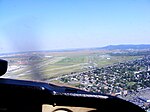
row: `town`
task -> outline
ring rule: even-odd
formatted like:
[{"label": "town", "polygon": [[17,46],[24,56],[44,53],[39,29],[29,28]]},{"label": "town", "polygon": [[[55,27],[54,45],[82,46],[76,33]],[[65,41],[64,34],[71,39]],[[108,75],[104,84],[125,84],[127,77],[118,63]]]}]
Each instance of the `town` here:
[{"label": "town", "polygon": [[[148,108],[149,108],[150,104],[150,96],[148,95],[146,95],[150,93],[150,55],[146,56],[145,56],[142,58],[122,63],[115,64],[110,66],[99,68],[93,68],[92,70],[74,75],[72,75],[60,78],[60,81],[73,85],[83,90],[95,92],[99,92],[103,94],[108,94],[116,96],[132,102],[144,108]],[[139,93],[142,94],[139,98]],[[132,97],[133,95],[134,93],[134,97]],[[143,90],[144,92],[141,91]]]}]

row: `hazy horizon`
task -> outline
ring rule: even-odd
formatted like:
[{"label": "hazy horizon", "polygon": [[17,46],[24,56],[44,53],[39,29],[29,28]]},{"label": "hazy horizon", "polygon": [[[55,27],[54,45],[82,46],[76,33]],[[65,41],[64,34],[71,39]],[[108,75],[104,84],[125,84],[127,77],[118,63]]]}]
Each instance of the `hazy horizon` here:
[{"label": "hazy horizon", "polygon": [[122,45],[120,46],[125,45],[125,46],[128,45],[149,45],[150,47],[150,44],[120,44],[114,45],[116,44],[112,45],[108,45],[100,47],[97,46],[97,47],[93,47],[81,48],[73,48],[59,49],[43,50],[32,50],[22,51],[18,51],[14,52],[16,51],[8,52],[1,52],[0,55],[11,54],[20,53],[33,52],[66,52],[70,51],[68,52],[73,51],[87,50],[92,50],[96,49],[96,51],[98,47],[99,48],[99,50],[109,50],[107,49],[101,49],[101,48],[105,47],[114,46],[118,46]]}]

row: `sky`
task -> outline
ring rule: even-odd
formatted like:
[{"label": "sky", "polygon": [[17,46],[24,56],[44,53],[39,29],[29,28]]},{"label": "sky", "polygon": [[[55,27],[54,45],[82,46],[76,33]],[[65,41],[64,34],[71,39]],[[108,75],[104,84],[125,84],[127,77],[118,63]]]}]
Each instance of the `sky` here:
[{"label": "sky", "polygon": [[150,0],[0,0],[0,53],[19,52],[25,51],[48,50],[66,49],[77,48],[81,48],[102,47],[107,45],[128,44],[150,44]]}]

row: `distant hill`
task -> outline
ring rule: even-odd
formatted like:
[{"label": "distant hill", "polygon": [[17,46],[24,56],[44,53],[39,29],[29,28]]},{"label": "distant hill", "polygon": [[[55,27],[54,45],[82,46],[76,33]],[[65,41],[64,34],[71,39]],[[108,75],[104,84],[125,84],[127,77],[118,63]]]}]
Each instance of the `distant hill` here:
[{"label": "distant hill", "polygon": [[129,49],[150,49],[150,44],[142,44],[138,45],[111,45],[99,48],[102,49],[109,49],[107,50],[120,49],[124,50]]}]

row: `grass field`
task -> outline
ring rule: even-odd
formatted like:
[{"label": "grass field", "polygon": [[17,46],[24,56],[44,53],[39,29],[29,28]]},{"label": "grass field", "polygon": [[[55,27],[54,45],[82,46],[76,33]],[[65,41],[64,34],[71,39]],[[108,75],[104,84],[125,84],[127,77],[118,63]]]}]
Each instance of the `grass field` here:
[{"label": "grass field", "polygon": [[[29,63],[24,66],[22,63],[22,65],[18,65],[18,63],[16,63],[17,66],[23,66],[22,68],[18,69],[6,74],[6,75],[10,75],[14,77],[12,78],[29,79],[33,79],[33,81],[35,77],[37,77],[36,80],[40,77],[44,79],[48,79],[66,74],[70,74],[74,72],[81,72],[89,70],[91,66],[94,67],[103,67],[117,63],[135,59],[140,58],[137,56],[111,56],[106,53],[108,52],[100,51],[76,51],[72,52],[56,52],[54,53],[48,52],[43,55],[47,55],[45,57],[42,55],[44,57],[38,58],[37,58],[33,61],[27,62]],[[21,62],[25,62],[26,61],[26,57],[21,57],[21,59],[19,58],[15,58],[15,61],[22,60],[24,60]],[[14,62],[13,60],[13,64],[16,64]],[[40,55],[35,55],[38,56]]]}]

